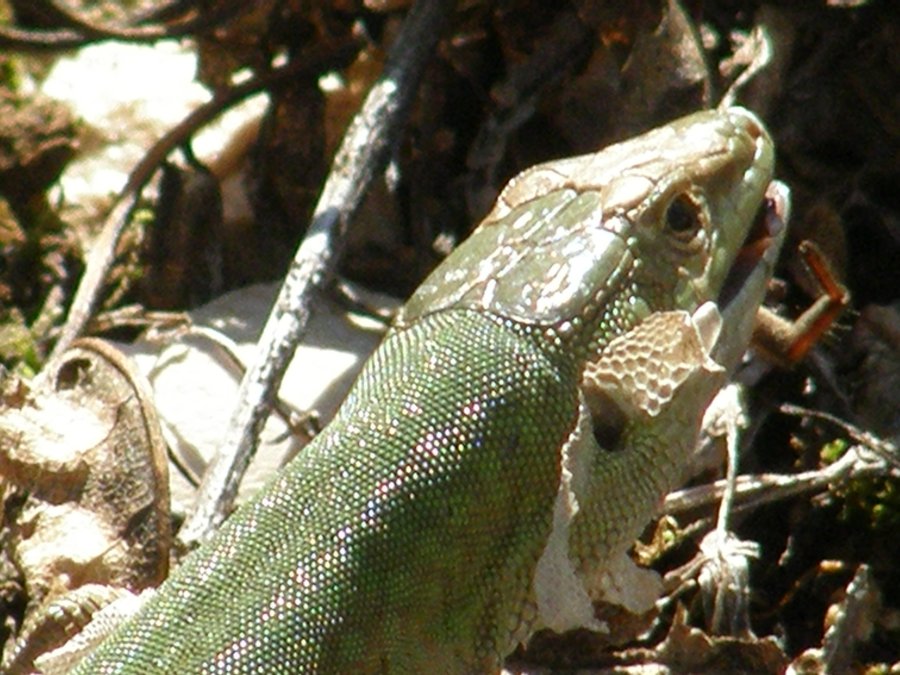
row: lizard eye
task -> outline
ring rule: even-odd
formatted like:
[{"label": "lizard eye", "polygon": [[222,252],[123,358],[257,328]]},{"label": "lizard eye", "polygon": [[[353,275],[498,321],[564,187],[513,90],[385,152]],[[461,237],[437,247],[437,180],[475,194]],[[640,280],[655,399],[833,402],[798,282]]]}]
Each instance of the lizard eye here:
[{"label": "lizard eye", "polygon": [[683,242],[690,242],[702,228],[702,207],[690,194],[682,193],[672,200],[665,211],[664,218],[667,230],[672,233],[675,238]]}]

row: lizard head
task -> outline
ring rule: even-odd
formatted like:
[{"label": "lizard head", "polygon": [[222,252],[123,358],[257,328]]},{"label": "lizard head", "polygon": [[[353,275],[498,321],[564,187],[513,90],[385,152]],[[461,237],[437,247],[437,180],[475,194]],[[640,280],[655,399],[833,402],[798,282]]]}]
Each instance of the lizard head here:
[{"label": "lizard head", "polygon": [[786,215],[773,213],[787,202],[768,199],[774,168],[774,147],[769,135],[756,117],[740,107],[700,113],[679,120],[625,144],[611,148],[628,155],[617,160],[623,169],[607,183],[607,221],[626,236],[635,261],[632,278],[639,295],[653,310],[684,309],[691,311],[705,301],[732,298],[772,243],[779,243]]},{"label": "lizard head", "polygon": [[580,343],[590,352],[655,312],[677,309],[692,312],[706,302],[734,298],[759,264],[764,262],[769,272],[782,237],[784,215],[776,212],[787,203],[786,192],[779,199],[767,198],[774,170],[774,146],[766,130],[753,114],[739,107],[693,114],[594,154],[546,163],[525,171],[509,182],[492,210],[475,232],[430,275],[405,307],[398,320],[399,327],[423,315],[456,307],[475,309],[553,332],[560,339]]}]

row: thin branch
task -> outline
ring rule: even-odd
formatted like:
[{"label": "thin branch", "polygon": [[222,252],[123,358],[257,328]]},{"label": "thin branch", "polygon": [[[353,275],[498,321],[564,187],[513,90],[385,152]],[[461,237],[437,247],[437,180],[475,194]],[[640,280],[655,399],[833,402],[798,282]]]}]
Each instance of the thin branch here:
[{"label": "thin branch", "polygon": [[[900,471],[881,455],[864,446],[854,445],[837,461],[820,469],[793,474],[762,474],[738,476],[735,482],[734,499],[737,506],[734,510],[739,511],[806,493],[824,490],[830,485],[843,483],[850,479],[900,476]],[[675,514],[714,504],[721,499],[727,487],[727,480],[719,480],[713,483],[672,492],[665,498],[661,511],[666,514]]]},{"label": "thin branch", "polygon": [[10,26],[0,26],[0,48],[21,51],[31,50],[44,51],[58,51],[80,47],[95,41],[76,31],[68,29],[44,30],[35,30],[23,29]]},{"label": "thin branch", "polygon": [[900,454],[896,445],[860,428],[832,414],[826,412],[786,403],[780,406],[781,412],[788,415],[803,417],[812,417],[826,421],[844,430],[851,439],[874,452],[896,468],[900,468]]},{"label": "thin branch", "polygon": [[195,507],[179,533],[180,542],[188,548],[210,536],[230,511],[242,476],[251,459],[283,375],[308,322],[313,291],[322,286],[337,258],[347,225],[360,204],[370,181],[384,166],[404,124],[421,76],[455,3],[451,0],[419,0],[410,11],[391,49],[382,77],[376,82],[343,138],[305,238],[297,252],[261,336],[255,361],[241,382],[238,404],[232,416],[223,444],[202,483]]},{"label": "thin branch", "polygon": [[[193,12],[195,14],[202,12],[202,4],[208,4],[203,0],[169,0],[165,2],[159,2],[152,6],[144,9],[138,9],[132,16],[128,24],[133,26],[147,24],[172,22],[182,20],[187,15]],[[241,0],[233,0],[229,4],[233,6],[244,4]]]},{"label": "thin branch", "polygon": [[52,29],[26,29],[10,26],[0,26],[0,47],[21,50],[60,50],[76,48],[92,43],[109,40],[145,43],[191,35],[228,21],[240,11],[246,9],[246,4],[238,0],[234,0],[180,22],[163,25],[129,25],[121,26],[96,24],[85,19],[68,9],[50,0],[43,0],[41,9],[45,15],[67,27]]}]

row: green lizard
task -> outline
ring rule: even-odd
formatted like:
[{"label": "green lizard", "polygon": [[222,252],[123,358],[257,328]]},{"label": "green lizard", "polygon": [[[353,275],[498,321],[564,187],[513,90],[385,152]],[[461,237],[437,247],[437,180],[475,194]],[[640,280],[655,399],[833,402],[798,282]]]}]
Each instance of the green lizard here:
[{"label": "green lizard", "polygon": [[788,198],[786,190],[772,180],[775,151],[757,118],[740,108],[698,113],[595,154],[539,165],[512,180],[476,232],[442,263],[411,298],[327,429],[247,505],[238,510],[211,542],[192,554],[146,605],[76,669],[75,673],[496,673],[504,656],[537,628],[601,627],[592,614],[591,598],[601,597],[634,610],[645,609],[656,591],[624,555],[664,494],[681,481],[704,409],[723,379],[726,370],[742,354],[783,234],[775,232]]}]

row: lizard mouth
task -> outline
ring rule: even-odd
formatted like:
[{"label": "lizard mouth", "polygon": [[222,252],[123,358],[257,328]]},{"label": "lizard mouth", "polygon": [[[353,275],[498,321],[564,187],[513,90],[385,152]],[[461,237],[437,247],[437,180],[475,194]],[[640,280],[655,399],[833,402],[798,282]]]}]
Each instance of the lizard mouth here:
[{"label": "lizard mouth", "polygon": [[743,244],[738,252],[718,297],[718,304],[720,308],[728,305],[738,294],[753,272],[766,256],[767,252],[778,242],[788,220],[790,203],[788,188],[778,181],[772,181],[767,188],[762,204]]}]

